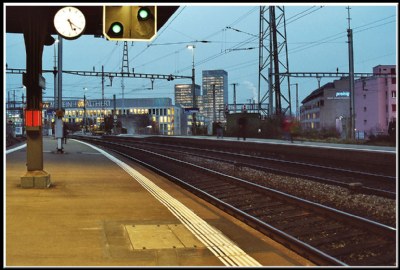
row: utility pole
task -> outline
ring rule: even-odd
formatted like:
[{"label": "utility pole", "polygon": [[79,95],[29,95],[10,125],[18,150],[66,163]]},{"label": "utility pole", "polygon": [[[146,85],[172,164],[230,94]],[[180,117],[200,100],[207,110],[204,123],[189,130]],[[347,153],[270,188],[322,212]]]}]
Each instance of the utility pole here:
[{"label": "utility pole", "polygon": [[116,96],[114,93],[113,98],[113,106],[114,104],[113,115],[112,113],[113,117],[113,134],[116,134],[117,133],[116,126],[117,122],[116,109]]},{"label": "utility pole", "polygon": [[[287,110],[291,111],[290,98],[290,82],[289,77],[284,78],[284,74],[289,73],[289,66],[287,45],[286,32],[285,12],[283,6],[260,6],[260,20],[259,43],[259,76],[258,97],[259,111],[266,113],[270,116],[284,114]],[[265,95],[261,97],[262,82],[267,82],[267,91]],[[268,100],[268,111],[266,112],[262,110],[261,105],[265,100]],[[288,96],[285,96],[281,90],[285,87],[284,81],[287,81]],[[264,72],[268,70],[268,74]]]},{"label": "utility pole", "polygon": [[100,126],[102,121],[104,124],[104,66],[102,64],[102,100],[101,109],[102,107],[101,111],[101,115],[100,119],[103,119],[103,120],[100,120]]},{"label": "utility pole", "polygon": [[84,118],[85,134],[87,131],[87,123],[86,108],[86,96],[84,93]]},{"label": "utility pole", "polygon": [[296,119],[299,120],[300,120],[299,117],[299,107],[298,92],[298,83],[295,83],[296,87]]},{"label": "utility pole", "polygon": [[[195,110],[196,106],[196,99],[195,78],[195,74],[194,51],[196,47],[193,45],[187,45],[187,48],[192,50],[192,81],[193,107]],[[196,116],[196,112],[193,112],[192,117],[192,135],[196,135],[196,121],[197,123]]]},{"label": "utility pole", "polygon": [[10,109],[10,91],[7,91],[8,99],[7,106],[6,107],[8,110],[9,113]]},{"label": "utility pole", "polygon": [[[121,73],[124,74],[124,72],[129,73],[129,67],[128,54],[128,50],[127,41],[124,41],[123,56],[122,62],[122,66]],[[123,76],[121,80],[122,98],[122,108],[123,112],[125,110],[124,105],[124,91],[125,87],[124,82],[124,78]]]},{"label": "utility pole", "polygon": [[275,88],[275,109],[276,115],[280,115],[282,113],[281,100],[281,95],[279,77],[279,68],[278,49],[277,32],[275,18],[275,7],[270,6],[270,10],[271,30],[272,47],[273,49],[272,54],[273,58],[274,70],[275,76],[274,74]]},{"label": "utility pole", "polygon": [[85,87],[83,88],[84,92],[84,104],[83,103],[84,107],[84,132],[85,134],[88,130],[87,129],[87,120],[86,105],[86,93],[85,91],[88,89]]},{"label": "utility pole", "polygon": [[215,84],[211,85],[213,86],[213,123],[217,122],[216,121],[216,107],[215,92]]},{"label": "utility pole", "polygon": [[59,42],[58,43],[58,68],[57,72],[58,78],[58,89],[57,87],[58,93],[58,97],[57,95],[58,100],[57,105],[57,109],[60,110],[62,109],[62,56],[63,52],[62,49],[63,39],[59,34],[58,38]]},{"label": "utility pole", "polygon": [[57,90],[58,93],[57,98],[57,110],[55,122],[55,130],[57,142],[57,152],[63,153],[63,145],[64,127],[62,117],[63,119],[62,102],[62,61],[63,53],[62,49],[63,39],[59,34],[58,36],[58,41],[59,39],[58,46],[58,62],[57,79],[58,83]]},{"label": "utility pole", "polygon": [[235,114],[236,112],[236,85],[238,85],[238,83],[232,83],[232,84],[234,88],[233,97],[234,109]]},{"label": "utility pole", "polygon": [[352,30],[350,27],[350,8],[349,6],[347,7],[348,11],[348,40],[349,46],[348,44],[349,58],[349,76],[350,98],[350,138],[353,139],[355,138],[355,111],[354,90],[354,66],[353,45],[353,41]]},{"label": "utility pole", "polygon": [[56,48],[56,43],[60,41],[58,40],[56,40],[54,46],[54,68],[53,72],[54,78],[54,101],[53,105],[54,109],[57,108],[58,108],[57,103],[57,73],[58,73],[57,69],[57,65]]}]

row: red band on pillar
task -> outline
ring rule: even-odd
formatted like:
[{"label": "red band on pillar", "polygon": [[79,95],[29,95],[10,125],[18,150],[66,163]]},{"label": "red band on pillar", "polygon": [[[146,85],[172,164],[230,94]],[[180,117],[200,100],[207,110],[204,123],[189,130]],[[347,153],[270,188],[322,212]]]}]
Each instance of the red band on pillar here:
[{"label": "red band on pillar", "polygon": [[25,125],[27,128],[32,127],[41,127],[42,125],[42,111],[40,110],[26,110],[25,113]]}]

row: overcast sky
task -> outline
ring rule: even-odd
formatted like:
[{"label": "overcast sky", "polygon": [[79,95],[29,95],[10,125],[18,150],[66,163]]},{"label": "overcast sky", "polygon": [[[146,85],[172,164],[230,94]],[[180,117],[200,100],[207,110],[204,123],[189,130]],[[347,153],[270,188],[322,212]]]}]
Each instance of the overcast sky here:
[{"label": "overcast sky", "polygon": [[[196,47],[194,52],[196,76],[196,84],[201,85],[202,70],[224,69],[228,72],[229,94],[229,103],[233,103],[233,83],[237,83],[237,103],[246,102],[249,98],[257,101],[258,89],[258,63],[259,59],[258,40],[260,13],[259,3],[205,4],[187,4],[180,7],[164,26],[152,42],[128,42],[129,68],[137,73],[186,75],[191,77],[192,59],[192,52],[185,47],[193,43]],[[348,17],[347,4],[306,3],[298,4],[278,4],[285,7],[286,33],[290,72],[335,72],[338,67],[341,72],[348,72],[348,45],[347,41]],[[372,72],[373,66],[397,64],[397,4],[374,3],[370,4],[350,4],[350,26],[353,30],[355,72]],[[122,67],[123,42],[108,41],[103,38],[96,38],[92,35],[83,35],[78,40],[63,40],[63,70],[100,71],[103,64],[105,71],[120,72]],[[145,89],[151,87],[150,79],[125,78],[124,98],[167,97],[174,99],[174,85],[184,83],[190,84],[192,80],[155,81],[153,90]],[[86,95],[88,99],[101,98],[101,77],[87,77],[63,74],[63,99],[82,98],[86,87]],[[25,47],[22,34],[4,34],[5,62],[9,68],[26,68]],[[318,87],[317,78],[290,78],[290,84],[298,83],[300,101]],[[17,101],[22,97],[22,75],[5,74],[4,90],[16,90]],[[45,46],[43,54],[43,69],[54,69],[54,46]],[[113,94],[121,98],[121,78],[114,78],[111,86],[105,86],[105,98],[112,98]],[[54,98],[54,78],[52,73],[43,73],[47,83],[43,99]],[[292,85],[292,106],[295,106],[295,89]],[[320,85],[332,81],[332,79],[322,79]],[[261,89],[261,96],[265,95],[267,89]],[[195,42],[202,40],[210,41],[206,43]],[[107,79],[105,85],[111,82]]]}]

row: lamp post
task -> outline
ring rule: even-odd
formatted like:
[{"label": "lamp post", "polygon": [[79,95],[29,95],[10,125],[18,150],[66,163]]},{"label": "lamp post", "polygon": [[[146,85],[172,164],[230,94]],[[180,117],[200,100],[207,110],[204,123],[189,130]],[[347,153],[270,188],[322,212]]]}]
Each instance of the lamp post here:
[{"label": "lamp post", "polygon": [[[195,84],[195,72],[194,57],[194,53],[195,45],[187,45],[187,48],[191,50],[192,50],[192,82],[193,104],[193,108],[196,108],[196,103]],[[192,117],[192,134],[195,135],[196,135],[196,114],[197,113],[193,112]]]},{"label": "lamp post", "polygon": [[87,124],[86,109],[86,94],[85,96],[86,90],[87,90],[89,89],[85,87],[83,88],[84,92],[84,105],[83,103],[84,107],[84,131],[85,135],[87,131]]},{"label": "lamp post", "polygon": [[59,41],[57,38],[54,43],[54,67],[53,71],[54,77],[54,103],[53,107],[55,108],[57,107],[56,103],[57,104],[57,72],[58,74],[57,65],[56,47],[56,45]]}]

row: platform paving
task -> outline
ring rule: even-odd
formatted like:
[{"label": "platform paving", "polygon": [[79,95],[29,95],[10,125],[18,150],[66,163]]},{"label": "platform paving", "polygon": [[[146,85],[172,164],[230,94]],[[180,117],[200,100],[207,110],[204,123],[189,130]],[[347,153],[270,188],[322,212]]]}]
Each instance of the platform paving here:
[{"label": "platform paving", "polygon": [[[6,155],[5,194],[5,235],[4,266],[224,266],[223,262],[182,224],[178,218],[129,174],[96,150],[75,140],[69,140],[64,147],[64,153],[57,152],[55,140],[51,137],[44,137],[44,170],[50,174],[52,185],[48,188],[21,188],[21,176],[26,173],[26,147]],[[165,179],[138,165],[124,160],[130,166],[192,211],[218,231],[223,234],[262,266],[308,266],[313,264],[241,222]]]}]

